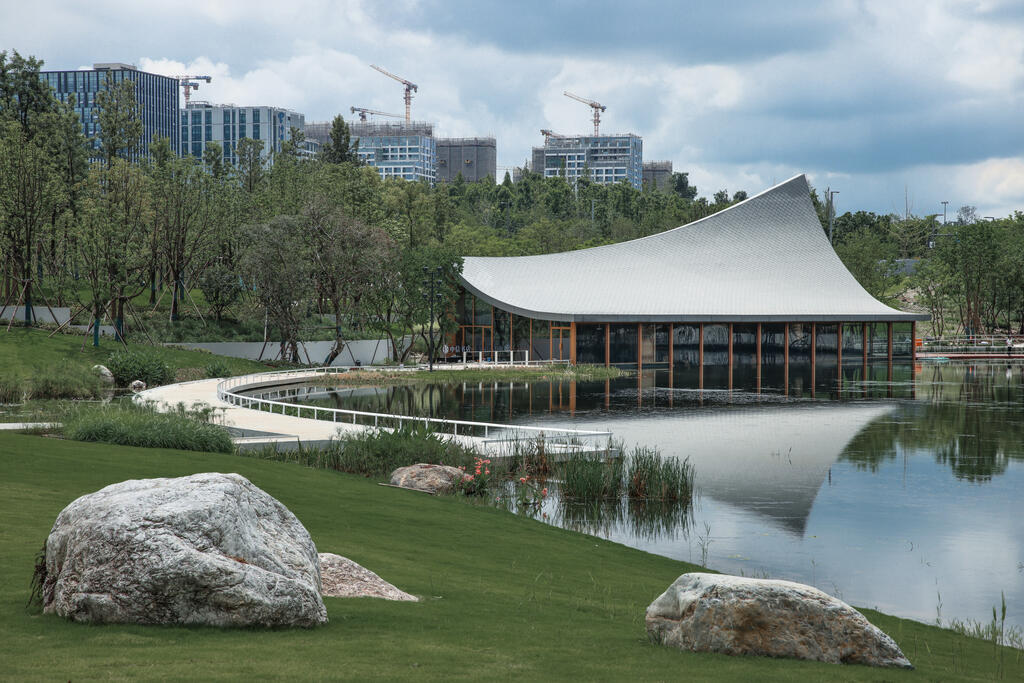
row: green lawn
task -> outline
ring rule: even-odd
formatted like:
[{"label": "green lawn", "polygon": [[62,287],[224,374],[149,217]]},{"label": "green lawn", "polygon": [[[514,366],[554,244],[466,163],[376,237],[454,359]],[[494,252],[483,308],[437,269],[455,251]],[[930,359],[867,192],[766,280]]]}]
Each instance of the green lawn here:
[{"label": "green lawn", "polygon": [[[0,677],[15,680],[143,677],[165,679],[365,678],[642,680],[991,680],[996,672],[992,645],[939,629],[866,611],[867,617],[895,638],[918,669],[912,672],[791,661],[690,654],[650,645],[644,632],[644,608],[679,575],[693,566],[454,499],[379,487],[373,480],[241,457],[86,444],[0,432]],[[422,603],[398,603],[367,599],[326,599],[331,623],[315,630],[227,630],[175,627],[90,626],[25,611],[33,559],[58,512],[76,497],[128,478],[179,476],[203,471],[239,472],[286,504],[305,523],[319,549],[348,556],[405,590],[422,597]],[[1006,680],[1020,679],[1024,672],[1013,651],[1005,654]]]},{"label": "green lawn", "polygon": [[[90,367],[95,364],[103,364],[113,352],[125,348],[110,337],[102,337],[100,348],[93,347],[91,335],[83,347],[84,334],[56,334],[49,338],[49,331],[14,326],[9,332],[0,328],[0,368],[10,369],[23,368],[28,370],[67,363]],[[254,361],[218,356],[209,353],[162,346],[155,346],[144,343],[140,340],[130,340],[129,348],[156,354],[176,370],[201,369],[216,359],[223,360],[234,373],[239,374],[271,370],[268,366]]]}]

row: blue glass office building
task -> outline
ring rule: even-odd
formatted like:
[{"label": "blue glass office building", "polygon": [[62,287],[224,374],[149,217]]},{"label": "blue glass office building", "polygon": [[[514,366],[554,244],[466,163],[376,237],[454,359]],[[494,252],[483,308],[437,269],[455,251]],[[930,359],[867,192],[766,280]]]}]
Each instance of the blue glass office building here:
[{"label": "blue glass office building", "polygon": [[98,151],[101,134],[95,96],[105,88],[105,80],[109,76],[115,84],[128,79],[135,83],[135,92],[143,124],[143,133],[140,155],[147,156],[149,152],[149,145],[157,135],[168,137],[174,150],[178,149],[178,129],[179,89],[177,79],[141,71],[131,65],[119,63],[101,63],[88,70],[42,71],[41,76],[51,87],[58,98],[65,102],[74,94],[75,109],[79,115],[86,136],[94,139],[93,148]]},{"label": "blue glass office building", "polygon": [[[243,107],[232,105],[217,105],[194,101],[189,104],[187,109],[180,110],[180,152],[182,156],[190,154],[202,158],[207,142],[216,142],[221,146],[225,163],[238,164],[237,145],[240,140],[247,137],[265,142],[261,154],[265,163],[281,150],[281,143],[291,138],[291,129],[295,128],[302,132],[305,128],[305,118],[303,114],[282,108],[265,106]],[[314,142],[300,150],[300,156],[314,157],[319,145]]]}]

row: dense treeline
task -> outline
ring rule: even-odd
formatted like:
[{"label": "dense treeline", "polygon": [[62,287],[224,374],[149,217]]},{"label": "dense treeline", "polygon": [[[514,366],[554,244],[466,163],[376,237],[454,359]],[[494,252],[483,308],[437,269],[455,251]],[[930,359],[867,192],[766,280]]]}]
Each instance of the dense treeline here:
[{"label": "dense treeline", "polygon": [[936,337],[960,334],[992,334],[1003,331],[1024,335],[1024,212],[1017,211],[1009,218],[978,218],[973,207],[963,206],[954,219],[944,224],[939,216],[879,215],[868,212],[847,213],[834,219],[835,250],[865,288],[881,300],[914,305],[932,316],[931,330]]},{"label": "dense treeline", "polygon": [[[265,163],[261,140],[240,140],[237,165],[226,165],[216,143],[208,143],[203,159],[176,156],[168,139],[152,140],[147,157],[140,154],[143,131],[131,81],[109,85],[97,98],[102,140],[86,140],[72,103],[59,102],[39,77],[41,61],[0,52],[0,256],[5,304],[31,307],[69,305],[95,327],[107,321],[125,336],[144,330],[155,315],[166,315],[165,331],[199,315],[261,325],[264,337],[281,341],[281,356],[299,361],[299,340],[324,327],[333,329],[336,355],[353,333],[389,337],[396,359],[405,359],[414,335],[427,342],[432,305],[435,313],[451,303],[462,256],[548,253],[642,237],[701,218],[747,197],[745,192],[700,198],[685,173],[674,173],[667,191],[545,177],[525,171],[515,184],[507,174],[501,182],[429,184],[380,178],[375,169],[359,166],[345,121],[338,116],[319,160],[299,155],[300,131]],[[836,250],[867,289],[883,299],[912,298],[936,318],[936,331],[991,330],[1022,319],[1022,218],[978,222],[967,212],[956,225],[939,226],[933,217],[898,219],[860,212],[835,219]],[[921,259],[912,278],[901,275],[898,259]],[[431,302],[428,276],[437,281]]]}]

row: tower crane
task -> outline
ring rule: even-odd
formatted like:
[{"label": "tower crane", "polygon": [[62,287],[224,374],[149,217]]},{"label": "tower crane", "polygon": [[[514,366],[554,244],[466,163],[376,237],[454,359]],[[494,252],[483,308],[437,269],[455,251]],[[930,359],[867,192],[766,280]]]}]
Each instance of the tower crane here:
[{"label": "tower crane", "polygon": [[209,84],[212,80],[211,76],[205,75],[178,75],[176,78],[180,87],[184,88],[185,107],[188,108],[191,91],[199,88],[199,81],[204,81]]},{"label": "tower crane", "polygon": [[411,108],[412,92],[418,91],[418,85],[391,73],[379,66],[371,64],[370,66],[381,73],[401,83],[405,86],[404,96],[405,106],[405,118],[407,124],[411,119]]},{"label": "tower crane", "polygon": [[360,121],[367,121],[367,114],[391,117],[396,118],[401,118],[403,115],[389,113],[370,109],[352,106],[349,111],[353,114],[358,113],[359,115]]},{"label": "tower crane", "polygon": [[593,110],[594,133],[595,137],[599,135],[600,114],[607,109],[607,107],[596,101],[584,98],[564,90],[563,94],[570,98],[590,106]]}]

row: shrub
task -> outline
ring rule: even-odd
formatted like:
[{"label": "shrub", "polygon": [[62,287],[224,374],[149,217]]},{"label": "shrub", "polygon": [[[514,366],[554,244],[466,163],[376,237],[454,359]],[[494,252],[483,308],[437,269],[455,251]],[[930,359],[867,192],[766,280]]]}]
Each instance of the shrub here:
[{"label": "shrub", "polygon": [[73,440],[110,443],[119,445],[226,453],[233,452],[234,447],[229,434],[224,428],[207,422],[213,413],[209,410],[190,411],[180,407],[176,412],[160,413],[148,406],[138,406],[128,400],[116,404],[82,407],[70,413],[64,424],[64,437]]},{"label": "shrub", "polygon": [[217,378],[228,377],[233,374],[231,368],[225,360],[219,358],[212,361],[205,366],[205,373],[208,378]]},{"label": "shrub", "polygon": [[141,380],[149,386],[156,386],[170,382],[174,376],[171,368],[165,361],[151,351],[137,350],[123,350],[112,353],[107,362],[107,366],[111,371],[118,385],[126,386],[135,380]]}]

